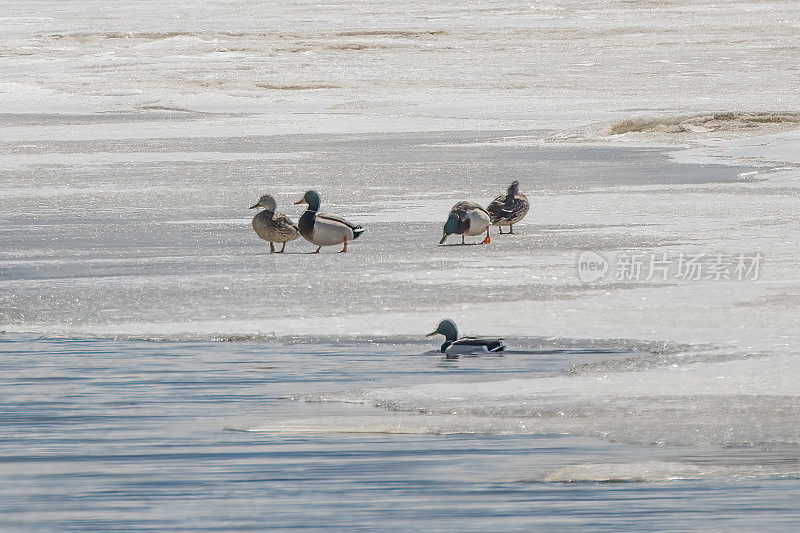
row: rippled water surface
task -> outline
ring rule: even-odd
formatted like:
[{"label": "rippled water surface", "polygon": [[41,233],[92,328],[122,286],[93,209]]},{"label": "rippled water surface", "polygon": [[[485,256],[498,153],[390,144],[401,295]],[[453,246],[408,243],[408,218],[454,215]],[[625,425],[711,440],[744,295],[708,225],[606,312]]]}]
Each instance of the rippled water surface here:
[{"label": "rippled water surface", "polygon": [[[616,445],[593,439],[554,435],[395,433],[364,432],[351,426],[392,414],[369,406],[297,402],[288,395],[436,381],[465,382],[526,372],[543,375],[565,369],[571,364],[632,355],[546,341],[528,341],[527,349],[501,358],[468,358],[453,362],[423,352],[431,346],[408,341],[391,344],[289,344],[145,342],[36,338],[4,335],[0,339],[3,373],[0,488],[0,517],[6,530],[68,530],[72,531],[332,528],[338,530],[524,530],[579,526],[585,530],[658,527],[702,529],[762,525],[787,526],[799,517],[796,505],[800,482],[784,468],[796,460],[789,451],[727,450]],[[248,431],[263,425],[291,427],[298,419],[326,421],[325,431]]]}]

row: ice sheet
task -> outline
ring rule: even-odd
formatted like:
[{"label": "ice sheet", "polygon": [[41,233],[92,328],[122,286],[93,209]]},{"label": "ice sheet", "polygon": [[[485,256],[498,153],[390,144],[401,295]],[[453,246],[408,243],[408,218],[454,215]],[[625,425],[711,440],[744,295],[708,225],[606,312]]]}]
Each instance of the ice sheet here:
[{"label": "ice sheet", "polygon": [[[694,345],[678,352],[652,353],[633,362],[585,366],[572,375],[478,384],[472,389],[450,384],[353,393],[352,398],[403,411],[431,411],[449,432],[488,425],[490,431],[520,431],[519,418],[535,431],[567,431],[629,441],[729,445],[796,444],[796,388],[787,376],[797,375],[800,162],[796,71],[798,12],[793,1],[629,2],[596,0],[549,5],[501,2],[239,3],[119,3],[103,8],[92,2],[5,2],[0,8],[0,173],[0,330],[51,335],[278,340],[302,336],[416,337],[428,332],[443,315],[455,319],[463,333],[608,341],[612,339]],[[763,253],[764,267],[758,280],[582,283],[576,273],[576,258],[585,249],[600,253]],[[277,195],[280,209],[297,218],[292,202],[309,186],[321,190],[325,209],[365,224],[367,231],[347,255],[303,255],[312,248],[301,241],[288,244],[286,255],[271,256],[249,228],[250,206],[265,191]],[[517,178],[534,205],[514,236],[496,236],[489,246],[436,246],[448,207],[458,200],[488,201]]]}]

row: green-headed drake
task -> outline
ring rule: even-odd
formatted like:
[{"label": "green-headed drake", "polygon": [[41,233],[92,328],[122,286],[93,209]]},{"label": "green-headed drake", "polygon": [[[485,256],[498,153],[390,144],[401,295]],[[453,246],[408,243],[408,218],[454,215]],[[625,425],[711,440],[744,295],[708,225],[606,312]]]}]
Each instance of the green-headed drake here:
[{"label": "green-headed drake", "polygon": [[282,213],[276,212],[276,201],[270,194],[264,194],[256,204],[249,208],[253,209],[261,207],[265,208],[254,216],[252,223],[253,227],[257,235],[270,243],[270,253],[275,253],[275,242],[284,243],[278,254],[284,251],[286,242],[297,239],[300,235],[298,228],[289,218]]},{"label": "green-headed drake", "polygon": [[337,215],[318,213],[321,200],[318,192],[309,189],[295,204],[308,203],[308,208],[299,219],[298,228],[301,235],[307,240],[318,247],[313,253],[319,253],[321,247],[343,244],[343,248],[340,253],[347,252],[347,243],[358,238],[365,231],[362,226],[354,224]]},{"label": "green-headed drake", "polygon": [[456,358],[462,355],[496,354],[505,350],[506,347],[501,338],[479,337],[458,337],[458,331],[454,322],[449,319],[443,319],[438,325],[436,330],[426,336],[431,336],[440,334],[445,336],[445,341],[441,346],[439,351],[445,354],[449,358]]},{"label": "green-headed drake", "polygon": [[452,234],[461,235],[462,239],[462,244],[465,244],[464,237],[478,235],[486,231],[486,237],[483,241],[483,244],[491,243],[489,234],[490,216],[488,212],[482,207],[474,202],[463,201],[455,204],[451,210],[444,226],[443,237],[438,244],[444,244],[448,236]]}]

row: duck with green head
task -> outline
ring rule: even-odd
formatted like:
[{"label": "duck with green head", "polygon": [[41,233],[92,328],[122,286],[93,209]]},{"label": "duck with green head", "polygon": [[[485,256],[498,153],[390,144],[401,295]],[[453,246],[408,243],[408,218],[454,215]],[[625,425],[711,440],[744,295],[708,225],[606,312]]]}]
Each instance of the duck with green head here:
[{"label": "duck with green head", "polygon": [[350,222],[336,215],[318,213],[321,201],[319,193],[313,190],[309,190],[294,204],[309,204],[306,210],[301,216],[298,223],[299,233],[307,240],[318,247],[313,253],[319,253],[322,247],[343,244],[343,248],[340,253],[347,252],[347,243],[358,238],[366,230],[361,226]]},{"label": "duck with green head", "polygon": [[462,355],[496,354],[505,350],[506,347],[500,338],[480,337],[471,337],[467,336],[459,338],[457,328],[454,322],[449,319],[444,319],[438,324],[437,329],[427,335],[430,336],[440,334],[445,336],[445,341],[441,346],[439,351],[446,354],[447,358],[456,358]]},{"label": "duck with green head", "polygon": [[478,235],[486,231],[486,237],[481,244],[486,244],[490,243],[489,231],[490,219],[489,213],[479,205],[473,202],[463,201],[455,204],[451,210],[443,230],[443,236],[438,244],[444,244],[448,236],[452,234],[461,235],[462,240],[461,244],[465,244],[464,236],[473,236]]}]

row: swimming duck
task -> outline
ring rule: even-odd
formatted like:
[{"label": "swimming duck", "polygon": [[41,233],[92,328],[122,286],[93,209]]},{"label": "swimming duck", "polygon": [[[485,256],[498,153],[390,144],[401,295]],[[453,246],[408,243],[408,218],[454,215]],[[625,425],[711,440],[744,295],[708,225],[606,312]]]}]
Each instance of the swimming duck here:
[{"label": "swimming duck", "polygon": [[347,252],[347,243],[358,238],[365,231],[362,226],[354,224],[336,215],[318,213],[321,200],[319,193],[313,190],[308,190],[301,199],[294,204],[308,203],[308,208],[299,219],[298,228],[301,235],[307,240],[319,247],[312,253],[319,253],[322,246],[330,246],[344,243],[340,253]]},{"label": "swimming duck", "polygon": [[487,210],[490,215],[492,225],[497,225],[502,235],[502,226],[510,226],[510,231],[506,233],[513,233],[513,225],[523,219],[529,210],[530,203],[524,194],[519,193],[519,184],[516,180],[511,183],[506,194],[497,197],[488,205]]},{"label": "swimming duck", "polygon": [[270,194],[264,194],[256,204],[250,207],[251,210],[260,207],[264,207],[264,209],[255,215],[252,221],[253,228],[259,237],[270,243],[270,253],[275,253],[275,242],[284,243],[281,249],[278,253],[284,252],[286,242],[296,239],[300,236],[298,228],[290,219],[283,214],[276,212],[276,201]]},{"label": "swimming duck", "polygon": [[446,354],[448,358],[456,358],[460,355],[465,354],[479,354],[498,353],[503,351],[506,347],[500,338],[476,337],[463,337],[459,338],[457,328],[454,322],[449,319],[443,319],[438,325],[436,330],[426,336],[431,336],[439,334],[444,335],[446,339],[439,350]]},{"label": "swimming duck", "polygon": [[443,236],[439,243],[443,245],[450,234],[462,235],[462,244],[465,244],[464,237],[478,235],[486,230],[486,237],[482,244],[490,243],[489,230],[490,220],[490,216],[488,212],[478,204],[466,201],[462,201],[455,204],[451,210],[444,226]]}]

